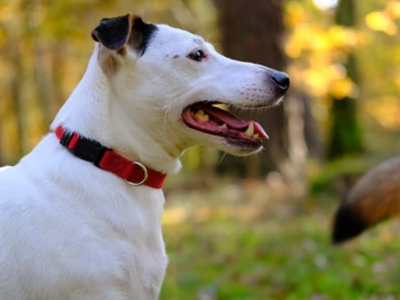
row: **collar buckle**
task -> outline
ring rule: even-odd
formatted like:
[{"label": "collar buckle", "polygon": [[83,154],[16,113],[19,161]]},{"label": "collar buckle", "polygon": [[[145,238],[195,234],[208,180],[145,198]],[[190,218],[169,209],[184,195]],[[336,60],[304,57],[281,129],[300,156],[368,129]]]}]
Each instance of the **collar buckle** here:
[{"label": "collar buckle", "polygon": [[133,165],[136,165],[141,168],[144,174],[143,178],[140,182],[134,183],[136,182],[132,182],[126,179],[125,178],[125,182],[129,184],[129,185],[136,186],[140,186],[144,184],[147,181],[148,177],[148,171],[146,167],[142,164],[138,162],[132,162]]},{"label": "collar buckle", "polygon": [[97,166],[103,155],[104,155],[105,151],[110,150],[109,148],[102,145],[99,142],[80,137],[77,133],[64,132],[60,140],[60,144],[67,148],[71,152],[77,157],[81,159],[92,163]]}]

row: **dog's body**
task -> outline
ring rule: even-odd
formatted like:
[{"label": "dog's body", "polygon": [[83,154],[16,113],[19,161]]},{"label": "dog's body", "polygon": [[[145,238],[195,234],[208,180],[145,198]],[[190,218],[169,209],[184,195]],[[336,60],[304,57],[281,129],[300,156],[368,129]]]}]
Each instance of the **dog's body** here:
[{"label": "dog's body", "polygon": [[[16,166],[0,171],[0,300],[108,300],[157,299],[167,265],[167,258],[162,237],[161,222],[164,200],[162,190],[143,185],[134,187],[118,177],[74,156],[60,144],[54,133],[50,133],[25,157]],[[285,74],[258,65],[233,61],[216,53],[212,46],[195,35],[163,25],[150,25],[128,15],[121,17],[103,20],[93,33],[93,38],[98,42],[83,79],[58,114],[51,127],[53,131],[60,125],[68,130],[97,141],[133,161],[138,161],[159,172],[174,173],[180,169],[179,158],[187,147],[196,144],[213,146],[236,155],[247,155],[261,150],[260,136],[267,137],[254,121],[243,129],[243,123],[202,103],[208,101],[237,105],[241,107],[264,107],[277,104],[287,90],[289,82]],[[204,111],[211,113],[213,122],[202,119]],[[219,118],[226,120],[229,125],[219,123]]]},{"label": "dog's body", "polygon": [[54,135],[47,135],[39,145],[16,166],[0,173],[0,234],[1,238],[0,263],[0,299],[8,300],[25,299],[61,299],[156,299],[161,285],[167,263],[161,232],[161,215],[163,208],[164,198],[161,190],[143,186],[133,188],[111,173],[100,171],[88,163],[78,160],[60,146]]}]

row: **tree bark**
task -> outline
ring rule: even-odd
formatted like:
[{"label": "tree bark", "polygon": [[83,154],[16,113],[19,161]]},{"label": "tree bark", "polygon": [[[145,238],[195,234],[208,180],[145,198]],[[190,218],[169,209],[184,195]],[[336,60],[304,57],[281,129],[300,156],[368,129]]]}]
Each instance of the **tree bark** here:
[{"label": "tree bark", "polygon": [[[223,53],[227,56],[239,60],[257,63],[279,70],[284,70],[288,64],[283,48],[283,37],[285,29],[283,19],[282,0],[216,0]],[[271,138],[264,144],[265,150],[259,155],[253,156],[248,159],[238,158],[228,155],[224,157],[218,168],[220,172],[243,176],[260,177],[272,170],[281,170],[283,163],[288,161],[290,156],[290,143],[288,115],[292,109],[288,109],[288,95],[284,104],[262,113],[249,111],[237,113],[239,117],[247,120],[252,119],[260,123]]]},{"label": "tree bark", "polygon": [[[328,159],[334,159],[348,155],[361,153],[364,149],[361,135],[361,131],[357,117],[357,108],[356,99],[350,96],[346,96],[345,98],[339,99],[332,97],[333,104],[331,112],[331,117],[332,121],[330,133],[330,139],[327,152]],[[336,24],[348,27],[356,26],[356,21],[355,4],[354,0],[340,0],[337,8],[335,18]],[[348,76],[357,86],[359,82],[359,76],[357,70],[357,65],[355,55],[351,52],[347,56],[344,66]]]},{"label": "tree bark", "polygon": [[24,72],[23,70],[21,53],[20,53],[18,41],[16,41],[12,48],[10,56],[10,61],[13,67],[13,73],[10,85],[10,89],[11,101],[10,105],[12,113],[15,117],[16,123],[18,147],[16,150],[16,157],[21,157],[25,153],[27,148],[25,141],[25,124],[23,111],[22,86]]}]

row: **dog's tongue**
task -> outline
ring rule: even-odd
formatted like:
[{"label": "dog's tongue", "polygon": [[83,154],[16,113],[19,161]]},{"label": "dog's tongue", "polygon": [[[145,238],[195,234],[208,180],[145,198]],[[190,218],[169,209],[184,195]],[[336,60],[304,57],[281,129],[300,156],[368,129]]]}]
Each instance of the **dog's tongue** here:
[{"label": "dog's tongue", "polygon": [[188,108],[183,114],[183,117],[187,123],[196,128],[211,133],[227,133],[231,129],[236,130],[236,132],[240,132],[246,136],[251,137],[254,135],[259,139],[268,139],[268,136],[260,124],[254,121],[245,121],[240,119],[226,111],[210,105],[203,105],[197,105],[192,108]]},{"label": "dog's tongue", "polygon": [[248,128],[251,123],[253,123],[255,133],[259,134],[260,137],[268,139],[269,137],[260,124],[254,121],[245,121],[240,119],[226,111],[212,106],[203,106],[202,108],[204,112],[215,118],[220,120],[224,123],[228,125],[228,127],[239,130],[245,130]]}]

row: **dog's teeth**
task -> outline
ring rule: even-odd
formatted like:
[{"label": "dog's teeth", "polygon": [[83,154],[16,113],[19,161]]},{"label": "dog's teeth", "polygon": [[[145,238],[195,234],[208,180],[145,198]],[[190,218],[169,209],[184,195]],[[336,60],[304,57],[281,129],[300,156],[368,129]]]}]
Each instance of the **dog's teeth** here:
[{"label": "dog's teeth", "polygon": [[253,135],[253,138],[257,140],[257,139],[261,139],[259,137],[259,134],[257,133]]},{"label": "dog's teeth", "polygon": [[198,120],[204,122],[208,122],[209,120],[209,115],[205,114],[203,110],[199,110],[195,115]]},{"label": "dog's teeth", "polygon": [[244,132],[245,136],[250,137],[252,137],[254,133],[254,126],[253,122],[251,122],[248,127],[246,131]]},{"label": "dog's teeth", "polygon": [[209,121],[209,115],[206,114],[200,117],[198,115],[197,117],[200,121],[207,122]]},{"label": "dog's teeth", "polygon": [[228,124],[223,123],[225,124],[220,125],[219,128],[221,129],[223,133],[227,133],[229,130],[228,126],[226,125]]}]

